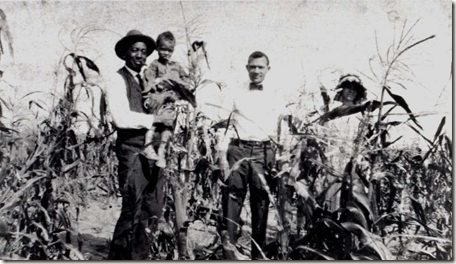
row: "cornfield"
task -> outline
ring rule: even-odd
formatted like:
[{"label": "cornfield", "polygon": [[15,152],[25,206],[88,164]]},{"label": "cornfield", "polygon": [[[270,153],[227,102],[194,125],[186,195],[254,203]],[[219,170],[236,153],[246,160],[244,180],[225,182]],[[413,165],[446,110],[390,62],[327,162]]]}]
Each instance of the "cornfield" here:
[{"label": "cornfield", "polygon": [[[452,140],[444,132],[446,117],[442,118],[433,138],[426,138],[418,118],[397,91],[402,88],[394,76],[407,74],[407,65],[401,61],[403,54],[419,45],[426,45],[432,41],[433,36],[415,40],[411,36],[412,27],[407,28],[405,23],[400,40],[392,45],[384,55],[380,52],[374,57],[384,73],[373,72],[371,78],[381,86],[380,100],[371,100],[360,105],[328,112],[317,121],[328,122],[349,115],[362,113],[351,157],[338,167],[333,166],[332,159],[342,154],[331,150],[333,140],[323,133],[320,124],[306,119],[304,114],[285,117],[278,122],[278,151],[274,186],[267,189],[272,206],[267,237],[268,244],[261,252],[266,260],[452,260],[452,149]],[[103,240],[95,246],[90,244],[97,233],[88,234],[78,228],[84,221],[82,214],[96,202],[108,207],[116,203],[117,188],[115,146],[115,131],[110,123],[103,95],[100,104],[100,116],[95,125],[91,121],[94,117],[77,110],[75,101],[79,93],[86,93],[90,99],[94,89],[102,90],[102,82],[93,82],[88,76],[98,75],[100,71],[95,62],[83,54],[69,51],[61,62],[67,73],[61,96],[55,95],[56,104],[45,119],[32,130],[20,131],[20,120],[13,120],[7,126],[0,122],[0,259],[55,260],[105,259],[110,240]],[[230,129],[230,120],[210,120],[206,114],[184,103],[178,105],[178,125],[168,146],[166,175],[167,179],[165,211],[156,231],[146,230],[153,242],[149,259],[182,259],[223,260],[224,241],[219,228],[223,218],[221,207],[221,193],[224,181],[237,167],[227,168],[221,165],[224,153],[218,146],[226,129]],[[408,126],[427,142],[427,150],[419,150],[412,146],[396,148],[394,144],[399,138],[389,140],[389,129],[400,126]],[[250,253],[249,209],[246,204],[242,234],[236,245],[239,259],[249,259]],[[223,85],[203,78],[197,64],[190,59],[189,68],[195,95],[201,86],[210,85],[223,91]],[[185,28],[190,57],[194,58],[195,29],[189,20]],[[90,130],[82,136],[75,128],[75,122],[81,119],[88,123]],[[41,108],[39,103],[30,99],[33,92],[15,103]],[[405,121],[394,121],[393,109],[404,111],[409,118]],[[12,108],[12,104],[1,98],[0,108]],[[338,186],[332,197],[328,197],[328,190]],[[337,200],[335,204],[328,205],[330,200]]]}]

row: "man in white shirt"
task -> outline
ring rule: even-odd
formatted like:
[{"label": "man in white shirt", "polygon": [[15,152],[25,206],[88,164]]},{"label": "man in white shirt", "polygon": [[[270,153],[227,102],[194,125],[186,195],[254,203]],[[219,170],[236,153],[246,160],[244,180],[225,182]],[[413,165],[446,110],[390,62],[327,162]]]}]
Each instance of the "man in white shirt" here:
[{"label": "man in white shirt", "polygon": [[155,50],[155,43],[153,39],[136,30],[132,30],[115,45],[116,56],[125,61],[125,66],[118,70],[116,74],[107,80],[106,90],[108,106],[117,130],[116,153],[119,162],[118,169],[119,187],[122,193],[122,211],[115,228],[108,258],[117,260],[122,259],[147,259],[150,248],[150,240],[146,233],[146,228],[155,228],[156,220],[160,218],[164,202],[164,178],[161,170],[143,156],[138,154],[144,146],[146,132],[153,124],[162,123],[170,126],[174,120],[174,112],[166,112],[161,115],[149,115],[144,112],[142,94],[143,88],[143,80],[140,74],[142,68],[145,64],[146,58]]},{"label": "man in white shirt", "polygon": [[[245,84],[242,88],[234,92],[230,101],[234,128],[234,133],[227,151],[227,159],[230,167],[240,160],[245,158],[249,159],[242,162],[237,170],[234,170],[226,181],[227,186],[223,192],[223,213],[226,220],[223,227],[227,231],[231,244],[235,246],[238,235],[238,226],[240,222],[240,215],[247,191],[247,184],[249,187],[252,218],[252,237],[262,249],[265,245],[269,202],[269,198],[265,188],[272,178],[271,172],[275,165],[275,156],[277,128],[279,116],[287,113],[286,108],[273,92],[271,85],[264,81],[267,73],[270,69],[269,60],[266,54],[256,51],[249,56],[247,66],[250,82]],[[258,247],[252,241],[252,260],[261,258]],[[225,250],[226,258],[231,258],[230,253]]]}]

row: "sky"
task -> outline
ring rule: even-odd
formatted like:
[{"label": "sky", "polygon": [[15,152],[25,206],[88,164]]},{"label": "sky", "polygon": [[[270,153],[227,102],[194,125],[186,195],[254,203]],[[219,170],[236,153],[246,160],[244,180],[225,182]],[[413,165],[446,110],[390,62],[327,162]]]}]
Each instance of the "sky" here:
[{"label": "sky", "polygon": [[[198,28],[191,38],[206,41],[211,69],[211,77],[227,84],[228,90],[238,86],[248,78],[245,66],[249,54],[256,50],[261,50],[270,56],[271,70],[267,77],[275,81],[278,95],[292,101],[300,100],[311,107],[320,101],[308,99],[313,95],[318,95],[319,82],[332,89],[339,74],[358,72],[369,91],[369,99],[375,99],[379,95],[380,85],[361,74],[372,75],[369,60],[377,61],[380,53],[384,59],[390,45],[397,43],[406,20],[406,30],[419,20],[410,34],[412,43],[435,34],[434,38],[421,44],[406,52],[400,60],[414,73],[397,76],[407,89],[398,86],[392,87],[394,92],[404,97],[414,112],[436,112],[437,114],[419,119],[425,128],[425,134],[432,137],[442,116],[447,116],[447,123],[452,124],[452,82],[450,78],[452,58],[452,6],[450,1],[438,0],[381,0],[377,1],[357,0],[326,1],[91,1],[2,1],[0,7],[6,15],[13,41],[14,57],[4,54],[0,59],[0,69],[4,71],[0,86],[0,94],[7,96],[27,109],[29,100],[36,100],[47,108],[52,106],[52,100],[46,93],[62,93],[65,71],[60,62],[64,55],[74,51],[93,59],[105,76],[121,67],[124,63],[114,55],[114,44],[131,29],[137,29],[155,39],[159,33],[170,29],[179,41],[173,58],[177,61],[186,64],[186,50],[184,30],[185,22],[194,21],[191,25]],[[374,74],[382,76],[384,68],[373,65]],[[33,91],[40,91],[20,101],[21,97]],[[156,51],[148,61],[156,58]],[[22,108],[18,115],[26,114]],[[451,134],[451,125],[447,131]]]}]

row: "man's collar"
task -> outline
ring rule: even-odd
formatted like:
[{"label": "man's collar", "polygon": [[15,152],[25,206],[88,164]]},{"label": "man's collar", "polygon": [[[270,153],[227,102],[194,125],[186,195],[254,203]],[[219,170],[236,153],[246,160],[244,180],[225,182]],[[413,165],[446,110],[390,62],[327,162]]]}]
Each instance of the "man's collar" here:
[{"label": "man's collar", "polygon": [[133,70],[126,65],[125,66],[125,67],[130,74],[135,77],[139,74],[140,74],[140,73]]}]

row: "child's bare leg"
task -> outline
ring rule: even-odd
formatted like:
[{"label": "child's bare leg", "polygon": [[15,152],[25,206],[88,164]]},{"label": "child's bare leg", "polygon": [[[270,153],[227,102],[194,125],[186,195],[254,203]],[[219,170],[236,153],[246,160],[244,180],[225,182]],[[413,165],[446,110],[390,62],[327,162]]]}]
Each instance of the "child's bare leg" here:
[{"label": "child's bare leg", "polygon": [[166,166],[166,147],[172,135],[172,131],[165,129],[161,134],[161,140],[158,151],[158,160],[156,164],[157,166],[161,168],[165,168]]},{"label": "child's bare leg", "polygon": [[155,131],[155,126],[153,126],[146,132],[145,137],[145,147],[143,151],[140,153],[143,155],[147,158],[153,160],[158,160],[158,157],[153,147],[152,142]]}]

